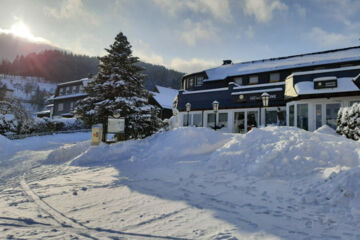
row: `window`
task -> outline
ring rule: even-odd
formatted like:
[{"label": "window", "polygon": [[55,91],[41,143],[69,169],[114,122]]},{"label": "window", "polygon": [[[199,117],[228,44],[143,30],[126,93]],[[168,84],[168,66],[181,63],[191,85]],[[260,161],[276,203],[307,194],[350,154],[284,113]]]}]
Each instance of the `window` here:
[{"label": "window", "polygon": [[183,116],[183,126],[191,126],[191,116],[193,115],[185,113]]},{"label": "window", "polygon": [[253,128],[258,126],[258,112],[253,111],[249,111],[247,114],[247,131],[249,131]]},{"label": "window", "polygon": [[202,114],[200,113],[195,113],[197,114],[193,114],[193,125],[197,127],[202,127]]},{"label": "window", "polygon": [[249,79],[249,84],[257,84],[258,82],[258,76],[250,76]]},{"label": "window", "polygon": [[266,124],[269,125],[277,125],[278,119],[278,115],[276,110],[271,110],[273,111],[266,111],[265,118]]},{"label": "window", "polygon": [[67,87],[66,88],[66,94],[71,94],[71,87],[69,86]]},{"label": "window", "polygon": [[65,88],[60,88],[59,91],[59,95],[65,95]]},{"label": "window", "polygon": [[294,118],[295,120],[294,115],[294,105],[290,105],[292,106],[289,106],[289,126],[294,126]]},{"label": "window", "polygon": [[331,128],[336,129],[337,125],[337,118],[338,112],[341,106],[340,103],[334,103],[332,104],[326,104],[326,124],[330,126]]},{"label": "window", "polygon": [[80,85],[80,92],[84,92],[84,86],[82,85]]},{"label": "window", "polygon": [[303,130],[308,130],[308,104],[297,104],[297,127],[300,128],[305,129]]},{"label": "window", "polygon": [[189,81],[189,86],[191,89],[194,85],[194,78],[190,78]]},{"label": "window", "polygon": [[279,82],[280,80],[280,73],[271,73],[270,76],[270,82]]},{"label": "window", "polygon": [[208,113],[207,116],[207,127],[212,128],[214,128],[215,124],[215,114],[213,113]]},{"label": "window", "polygon": [[316,114],[315,112],[316,118],[316,129],[320,128],[322,125],[322,105],[320,104],[316,104]]},{"label": "window", "polygon": [[196,86],[202,86],[203,85],[203,81],[204,77],[200,76],[199,75],[196,79]]},{"label": "window", "polygon": [[59,103],[58,105],[58,109],[56,110],[60,111],[63,111],[63,103]]},{"label": "window", "polygon": [[219,113],[219,127],[220,127],[223,128],[221,127],[227,128],[228,126],[228,113]]},{"label": "window", "polygon": [[235,83],[239,85],[243,85],[243,78],[241,77],[235,77],[234,80]]},{"label": "window", "polygon": [[278,109],[277,113],[278,123],[279,126],[286,126],[286,110],[282,110]]},{"label": "window", "polygon": [[74,102],[70,102],[70,110],[73,110],[74,108]]},{"label": "window", "polygon": [[245,133],[245,113],[243,112],[235,112],[234,121],[234,128],[236,133]]}]

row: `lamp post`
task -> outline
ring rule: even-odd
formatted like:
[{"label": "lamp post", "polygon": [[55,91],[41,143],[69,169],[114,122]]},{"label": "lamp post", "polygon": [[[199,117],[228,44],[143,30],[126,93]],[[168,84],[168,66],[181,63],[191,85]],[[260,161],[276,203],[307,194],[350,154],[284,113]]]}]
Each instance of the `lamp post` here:
[{"label": "lamp post", "polygon": [[189,126],[189,113],[191,110],[191,104],[190,103],[186,103],[185,107],[186,105],[187,117],[187,126]]},{"label": "lamp post", "polygon": [[217,117],[217,114],[219,106],[219,102],[215,100],[212,104],[215,117],[215,123],[214,128],[215,132],[217,128],[217,119],[216,121]]},{"label": "lamp post", "polygon": [[264,92],[264,94],[263,92],[261,96],[263,107],[264,105],[264,109],[265,110],[264,112],[265,116],[264,120],[265,118],[265,127],[267,126],[266,121],[266,108],[268,107],[270,95],[266,92]]}]

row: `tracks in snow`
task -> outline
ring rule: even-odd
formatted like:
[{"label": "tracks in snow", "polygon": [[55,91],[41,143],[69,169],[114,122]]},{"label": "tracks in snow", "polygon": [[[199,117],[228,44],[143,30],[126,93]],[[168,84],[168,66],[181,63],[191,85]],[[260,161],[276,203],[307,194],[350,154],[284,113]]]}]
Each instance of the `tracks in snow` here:
[{"label": "tracks in snow", "polygon": [[[93,228],[87,227],[73,219],[70,218],[47,203],[40,198],[31,188],[28,184],[25,179],[25,173],[20,179],[20,185],[25,194],[43,211],[47,213],[57,224],[56,226],[49,224],[36,222],[31,219],[32,223],[31,225],[24,224],[24,221],[20,221],[20,224],[14,224],[20,227],[28,227],[34,224],[41,228],[50,228],[60,230],[66,232],[71,232],[78,235],[91,239],[102,239],[106,238],[111,239],[117,238],[119,236],[132,239],[158,239],[181,240],[185,240],[187,239],[168,236],[157,236],[146,234],[142,234],[127,232],[120,231],[109,229],[97,228]],[[13,220],[19,220],[17,219],[10,219]],[[116,237],[112,235],[117,235]]]}]

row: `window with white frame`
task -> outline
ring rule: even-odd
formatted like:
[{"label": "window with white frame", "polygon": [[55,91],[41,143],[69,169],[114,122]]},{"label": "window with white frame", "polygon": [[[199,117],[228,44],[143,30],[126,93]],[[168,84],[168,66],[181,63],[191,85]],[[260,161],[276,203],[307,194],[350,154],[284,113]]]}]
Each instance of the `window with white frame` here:
[{"label": "window with white frame", "polygon": [[74,102],[70,102],[70,110],[73,110],[74,108]]},{"label": "window with white frame", "polygon": [[192,114],[185,113],[183,116],[183,126],[191,126],[191,120]]},{"label": "window with white frame", "polygon": [[228,113],[219,113],[219,126],[222,127],[227,128],[228,126]]},{"label": "window with white frame", "polygon": [[308,104],[297,104],[297,127],[300,128],[305,129],[303,130],[308,130]]},{"label": "window with white frame", "polygon": [[233,81],[237,84],[239,85],[243,85],[243,78],[241,77],[235,77]]},{"label": "window with white frame", "polygon": [[280,73],[276,72],[278,73],[270,73],[270,82],[279,82],[280,80]]},{"label": "window with white frame", "polygon": [[215,114],[213,113],[208,113],[207,116],[207,127],[212,128],[216,127],[215,126]]},{"label": "window with white frame", "polygon": [[62,107],[64,107],[63,104],[64,103],[59,103],[58,105],[58,109],[56,110],[61,111],[63,111],[64,108]]},{"label": "window with white frame", "polygon": [[202,127],[202,114],[200,113],[194,113],[192,117],[193,123],[192,125],[198,127]]},{"label": "window with white frame", "polygon": [[67,87],[66,88],[66,94],[71,94],[71,87],[69,86]]},{"label": "window with white frame", "polygon": [[257,84],[258,82],[258,76],[256,75],[252,76],[250,76],[249,79],[249,84]]},{"label": "window with white frame", "polygon": [[337,118],[338,112],[341,106],[341,104],[339,103],[334,103],[330,104],[326,104],[326,124],[331,127],[331,128],[336,129],[337,125]]}]

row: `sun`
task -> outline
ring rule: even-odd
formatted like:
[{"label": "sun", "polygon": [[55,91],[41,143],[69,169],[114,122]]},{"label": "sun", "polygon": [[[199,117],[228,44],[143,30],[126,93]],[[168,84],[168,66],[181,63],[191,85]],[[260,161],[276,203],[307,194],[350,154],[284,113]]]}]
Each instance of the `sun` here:
[{"label": "sun", "polygon": [[10,31],[13,35],[24,38],[30,41],[37,42],[46,42],[46,40],[40,37],[37,37],[32,34],[30,28],[25,24],[21,21],[19,21],[17,22],[11,26]]}]

